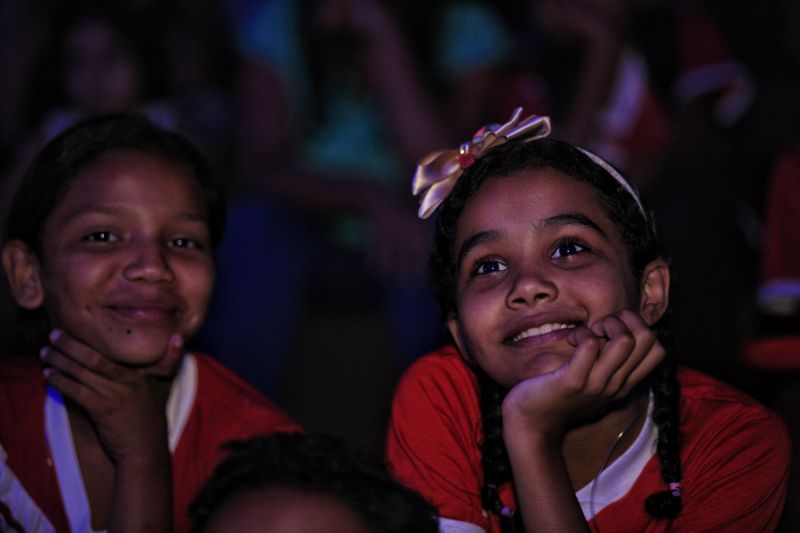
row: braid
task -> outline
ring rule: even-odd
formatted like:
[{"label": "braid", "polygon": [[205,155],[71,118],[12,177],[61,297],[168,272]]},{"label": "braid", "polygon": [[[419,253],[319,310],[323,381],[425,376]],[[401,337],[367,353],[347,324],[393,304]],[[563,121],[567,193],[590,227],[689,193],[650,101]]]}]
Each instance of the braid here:
[{"label": "braid", "polygon": [[500,516],[502,533],[513,533],[517,531],[522,531],[520,515],[516,513],[512,516],[508,516],[502,512],[504,506],[500,499],[498,489],[502,484],[512,480],[512,470],[502,434],[502,418],[501,407],[506,391],[493,381],[481,369],[475,368],[479,384],[479,398],[484,439],[482,446],[482,465],[484,477],[484,484],[481,490],[481,498],[482,506],[492,514]]},{"label": "braid", "polygon": [[645,509],[652,516],[658,518],[673,518],[681,512],[682,504],[680,488],[674,486],[682,480],[682,472],[680,460],[680,422],[679,417],[680,389],[677,377],[677,368],[673,357],[669,357],[652,373],[651,384],[654,400],[653,420],[658,429],[657,452],[661,465],[662,479],[671,489],[651,494],[645,501]]}]

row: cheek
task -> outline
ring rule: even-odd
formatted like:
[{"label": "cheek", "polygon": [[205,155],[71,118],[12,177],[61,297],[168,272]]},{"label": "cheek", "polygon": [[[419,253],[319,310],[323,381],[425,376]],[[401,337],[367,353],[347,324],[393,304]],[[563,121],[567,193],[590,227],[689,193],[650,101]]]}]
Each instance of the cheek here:
[{"label": "cheek", "polygon": [[202,262],[186,264],[182,268],[181,279],[184,280],[183,286],[185,291],[184,296],[191,307],[197,312],[204,314],[214,286],[214,278],[215,272],[213,261],[209,260],[208,262]]}]

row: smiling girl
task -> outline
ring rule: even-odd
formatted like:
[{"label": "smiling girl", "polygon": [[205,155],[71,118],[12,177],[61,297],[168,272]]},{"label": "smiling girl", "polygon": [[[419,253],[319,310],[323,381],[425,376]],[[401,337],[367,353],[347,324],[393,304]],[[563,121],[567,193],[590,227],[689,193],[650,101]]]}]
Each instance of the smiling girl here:
[{"label": "smiling girl", "polygon": [[780,516],[786,490],[789,443],[784,425],[775,415],[745,395],[703,374],[678,366],[666,343],[670,274],[651,217],[630,185],[613,167],[595,155],[561,141],[549,139],[549,119],[535,115],[522,120],[519,108],[507,124],[483,132],[456,151],[435,152],[421,161],[415,177],[414,192],[422,196],[420,215],[426,217],[441,206],[431,266],[444,320],[455,344],[420,359],[402,378],[395,395],[387,446],[388,460],[399,479],[429,498],[439,510],[441,531],[687,531],[710,530],[760,531],[774,528]]},{"label": "smiling girl", "polygon": [[7,225],[2,257],[11,291],[35,343],[42,347],[38,356],[20,356],[2,362],[0,376],[0,527],[29,531],[188,531],[187,506],[222,457],[221,443],[275,430],[296,430],[298,426],[270,402],[208,356],[183,352],[183,346],[201,326],[213,285],[214,265],[211,253],[222,235],[225,199],[198,152],[184,140],[136,115],[110,115],[78,124],[48,144],[34,162],[17,193]]}]

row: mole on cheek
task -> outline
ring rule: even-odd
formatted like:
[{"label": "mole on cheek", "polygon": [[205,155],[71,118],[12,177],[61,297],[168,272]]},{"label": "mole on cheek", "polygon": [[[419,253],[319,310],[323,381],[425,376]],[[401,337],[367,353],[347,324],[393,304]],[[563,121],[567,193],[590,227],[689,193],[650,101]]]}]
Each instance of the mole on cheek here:
[{"label": "mole on cheek", "polygon": [[133,331],[132,329],[127,329],[126,332],[127,335],[131,335]]}]

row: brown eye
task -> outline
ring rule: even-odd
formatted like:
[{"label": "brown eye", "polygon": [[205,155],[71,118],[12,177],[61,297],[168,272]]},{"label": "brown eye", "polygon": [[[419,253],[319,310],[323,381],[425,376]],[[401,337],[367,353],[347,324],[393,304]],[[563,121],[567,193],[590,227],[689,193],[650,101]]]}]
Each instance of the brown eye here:
[{"label": "brown eye", "polygon": [[119,240],[117,236],[112,233],[108,231],[96,231],[83,236],[81,239],[82,242],[115,242]]},{"label": "brown eye", "polygon": [[194,239],[188,238],[177,238],[172,241],[172,246],[176,248],[197,249],[204,249],[203,245],[198,241]]},{"label": "brown eye", "polygon": [[572,241],[565,241],[567,242],[560,243],[555,249],[551,257],[556,259],[563,258],[581,253],[589,250],[582,245],[576,242]]},{"label": "brown eye", "polygon": [[473,275],[480,275],[493,273],[507,270],[508,266],[502,262],[498,260],[494,259],[487,259],[479,262],[473,270]]}]

